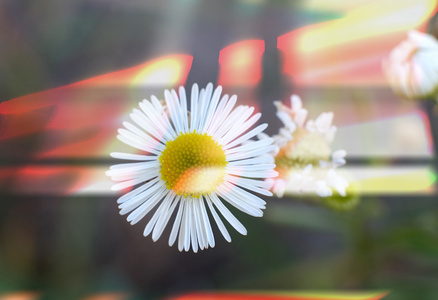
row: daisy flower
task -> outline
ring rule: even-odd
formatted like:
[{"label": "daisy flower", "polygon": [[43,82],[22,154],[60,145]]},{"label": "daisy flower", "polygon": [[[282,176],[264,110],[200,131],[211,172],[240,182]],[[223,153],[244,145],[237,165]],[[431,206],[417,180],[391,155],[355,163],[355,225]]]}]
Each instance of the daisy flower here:
[{"label": "daisy flower", "polygon": [[403,41],[392,50],[389,57],[382,61],[382,65],[384,73],[391,87],[396,94],[402,97],[410,99],[423,98],[433,95],[437,92],[438,86],[438,40],[432,35],[414,30],[410,30],[407,34],[407,39]]},{"label": "daisy flower", "polygon": [[[346,154],[346,150],[338,150],[332,153],[329,144],[333,141],[336,131],[336,127],[332,125],[333,113],[329,112],[323,113],[314,120],[306,120],[308,112],[303,108],[301,99],[295,95],[290,97],[291,109],[278,101],[274,102],[277,109],[277,116],[285,126],[280,129],[278,134],[273,136],[277,148],[273,153],[278,170],[280,174],[277,179],[267,179],[274,193],[279,197],[283,196],[285,189],[292,192],[305,193],[315,193],[322,197],[327,197],[332,195],[332,189],[336,190],[341,196],[345,196],[345,191],[348,184],[346,179],[336,173],[336,168],[346,163],[345,158]],[[270,138],[262,132],[258,137],[262,140]]]},{"label": "daisy flower", "polygon": [[257,141],[249,140],[267,128],[266,123],[249,130],[260,119],[261,113],[253,114],[254,108],[246,106],[235,106],[237,97],[225,95],[221,97],[222,87],[217,87],[214,91],[211,83],[199,91],[197,83],[192,86],[189,112],[185,88],[179,87],[179,96],[175,90],[164,92],[165,101],[161,102],[154,96],[139,103],[139,109],[135,108],[130,116],[133,122],[123,122],[124,128],[119,129],[117,139],[143,152],[142,154],[110,153],[113,158],[135,161],[111,166],[107,174],[115,181],[120,181],[111,188],[115,190],[132,189],[118,199],[120,214],[127,215],[127,221],[134,225],[155,209],[144,230],[144,236],[151,234],[154,241],[159,239],[171,218],[175,215],[169,239],[169,246],[173,245],[178,237],[178,249],[188,251],[191,247],[195,253],[200,249],[216,246],[208,211],[225,239],[230,242],[231,238],[219,214],[240,233],[246,235],[247,231],[226,206],[225,202],[252,216],[261,217],[266,203],[252,191],[267,196],[272,196],[263,179],[276,176],[274,158],[270,153],[275,147],[272,139]]}]

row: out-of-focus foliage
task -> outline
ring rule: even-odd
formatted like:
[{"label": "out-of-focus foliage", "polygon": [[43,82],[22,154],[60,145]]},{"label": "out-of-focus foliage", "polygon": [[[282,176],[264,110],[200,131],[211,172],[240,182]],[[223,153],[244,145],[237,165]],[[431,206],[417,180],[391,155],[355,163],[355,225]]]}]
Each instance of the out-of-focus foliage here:
[{"label": "out-of-focus foliage", "polygon": [[[113,85],[100,86],[95,90],[58,89],[53,99],[38,100],[26,118],[0,114],[0,137],[5,138],[0,147],[0,294],[21,291],[34,291],[38,294],[24,294],[30,299],[79,299],[102,293],[109,299],[154,299],[196,290],[381,290],[391,291],[385,300],[438,299],[438,204],[436,194],[435,163],[438,109],[399,101],[383,83],[383,77],[380,73],[380,58],[403,37],[407,21],[413,26],[421,26],[434,8],[431,1],[385,1],[384,10],[372,8],[381,6],[382,1],[217,1],[213,2],[190,0],[158,1],[77,0],[49,1],[8,0],[0,2],[0,102],[153,61],[158,57],[179,54],[194,57],[186,83],[217,81],[220,72],[232,72],[244,66],[254,66],[254,74],[243,73],[251,86],[224,86],[228,94],[237,93],[243,104],[255,105],[263,114],[261,122],[269,122],[270,135],[281,127],[275,116],[272,100],[285,100],[293,91],[308,100],[309,111],[335,111],[338,129],[336,148],[347,147],[361,189],[375,187],[367,194],[359,194],[360,202],[349,211],[326,208],[320,201],[347,202],[357,199],[354,191],[345,198],[327,199],[291,196],[282,199],[266,198],[267,208],[264,218],[254,218],[232,209],[248,231],[246,238],[230,230],[233,244],[218,239],[216,247],[196,254],[179,252],[169,247],[165,239],[154,242],[142,236],[143,226],[131,226],[118,214],[115,195],[95,193],[104,190],[87,182],[94,195],[68,194],[21,193],[17,186],[34,191],[57,191],[65,185],[72,191],[72,182],[84,183],[76,172],[49,173],[43,164],[28,165],[34,154],[63,148],[64,143],[86,140],[93,131],[80,133],[59,127],[47,132],[24,132],[18,137],[4,137],[3,121],[21,128],[45,128],[50,124],[61,125],[82,116],[77,127],[92,123],[94,117],[104,116],[98,110],[90,112],[93,97],[103,91],[102,108],[112,109],[115,102],[105,102]],[[91,167],[97,179],[109,167],[97,157],[81,160],[53,157],[44,161],[56,169],[57,159],[64,159],[67,167],[84,171]],[[153,93],[154,87],[133,89],[129,86],[113,100],[127,104],[122,99],[139,100]],[[255,44],[257,51],[227,56],[220,52],[231,45],[240,50]],[[64,104],[60,113],[58,105],[38,109],[38,101],[51,101]],[[377,179],[370,175],[379,163],[385,168]],[[396,169],[410,165],[426,169],[412,172]],[[301,39],[310,48],[312,41],[319,41],[312,49],[296,47]],[[45,176],[53,179],[43,184],[29,185]],[[36,180],[26,182],[14,180],[24,174]],[[246,56],[252,59],[229,62],[228,58]],[[80,97],[80,109],[72,104]],[[77,149],[86,152],[88,148],[80,144]],[[14,155],[24,160],[8,161]],[[393,157],[408,152],[409,157]],[[386,186],[375,186],[376,179]],[[422,175],[411,180],[412,173]],[[352,31],[357,34],[334,34]],[[392,26],[381,26],[380,20]],[[215,236],[221,235],[215,227]]]}]

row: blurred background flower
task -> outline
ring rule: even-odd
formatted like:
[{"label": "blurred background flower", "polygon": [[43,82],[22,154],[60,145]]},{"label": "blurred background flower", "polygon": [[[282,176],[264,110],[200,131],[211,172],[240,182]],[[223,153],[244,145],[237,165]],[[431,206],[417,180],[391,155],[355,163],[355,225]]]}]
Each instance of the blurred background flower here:
[{"label": "blurred background flower", "polygon": [[[149,1],[83,0],[47,1],[5,0],[0,3],[0,191],[0,295],[55,299],[150,299],[177,296],[193,291],[250,291],[343,290],[392,291],[384,298],[402,300],[438,298],[438,219],[436,168],[437,110],[428,104],[401,100],[391,90],[382,71],[381,62],[406,36],[406,31],[414,29],[425,33],[429,19],[437,12],[436,0],[323,0],[293,1],[245,0],[208,2],[193,0]],[[114,140],[117,129],[135,105],[142,99],[180,85],[190,86],[195,82],[204,85],[209,82],[222,85],[226,94],[238,94],[241,104],[253,106],[262,114],[260,123],[269,123],[266,133],[273,136],[282,125],[275,115],[274,100],[287,101],[292,93],[301,96],[312,120],[319,112],[332,111],[336,117],[337,134],[331,149],[344,149],[348,154],[348,164],[335,171],[346,178],[361,200],[355,209],[345,212],[328,208],[312,196],[265,198],[267,208],[263,219],[256,219],[229,208],[247,228],[248,236],[241,240],[237,232],[229,231],[234,243],[218,242],[214,249],[200,253],[180,253],[162,240],[144,239],[140,226],[132,227],[120,217],[115,202],[119,194],[110,190],[111,182],[104,173],[115,160],[107,158],[109,152],[130,150]]]},{"label": "blurred background flower", "polygon": [[[336,131],[336,127],[332,125],[333,113],[329,112],[322,113],[314,120],[306,120],[308,111],[304,109],[301,99],[296,95],[292,95],[290,99],[290,108],[278,101],[274,102],[277,109],[276,115],[282,122],[284,127],[280,128],[279,133],[273,136],[277,148],[274,152],[276,165],[276,169],[280,172],[278,178],[267,179],[267,182],[271,182],[272,189],[278,197],[282,197],[286,191],[300,193],[315,193],[321,197],[327,197],[333,195],[332,188],[342,196],[346,195],[345,190],[348,186],[348,181],[344,178],[336,173],[335,169],[345,164],[346,150],[338,150],[332,153],[329,144],[333,141]],[[262,132],[259,136],[262,138],[268,138]]]},{"label": "blurred background flower", "polygon": [[412,30],[407,33],[407,39],[403,41],[396,47],[392,50],[387,59],[383,61],[383,66],[385,74],[394,92],[399,96],[410,99],[418,99],[428,97],[433,97],[438,91],[438,42],[433,35]]}]

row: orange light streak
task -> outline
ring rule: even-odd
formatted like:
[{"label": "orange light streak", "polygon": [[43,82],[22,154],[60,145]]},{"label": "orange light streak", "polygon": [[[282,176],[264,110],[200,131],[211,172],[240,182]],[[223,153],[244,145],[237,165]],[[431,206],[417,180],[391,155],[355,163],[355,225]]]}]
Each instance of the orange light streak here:
[{"label": "orange light streak", "polygon": [[[131,68],[95,77],[62,87],[24,96],[0,103],[1,128],[0,135],[0,148],[3,159],[13,158],[18,159],[53,158],[78,158],[107,157],[112,148],[117,141],[115,137],[122,120],[141,99],[132,99],[132,89],[153,86],[160,84],[159,88],[172,88],[185,83],[192,61],[192,56],[179,54],[162,57]],[[58,167],[27,166],[8,168],[11,173],[0,172],[1,176],[6,180],[15,191],[22,193],[43,193],[64,195],[80,190],[89,185],[90,180],[95,179],[94,173],[87,167]],[[157,81],[158,74],[166,74]]]},{"label": "orange light streak", "polygon": [[219,85],[228,86],[236,86],[253,87],[261,80],[261,58],[264,51],[264,40],[246,40],[231,45],[221,50],[219,58],[220,70],[218,82]]},{"label": "orange light streak", "polygon": [[296,84],[301,85],[386,85],[386,81],[381,72],[381,61],[399,41],[405,37],[406,30],[423,26],[436,10],[437,2],[430,0],[413,0],[407,1],[386,0],[382,1],[367,1],[345,12],[345,16],[337,20],[307,26],[288,33],[278,38],[278,48],[284,52],[285,58],[283,72],[291,76]]}]

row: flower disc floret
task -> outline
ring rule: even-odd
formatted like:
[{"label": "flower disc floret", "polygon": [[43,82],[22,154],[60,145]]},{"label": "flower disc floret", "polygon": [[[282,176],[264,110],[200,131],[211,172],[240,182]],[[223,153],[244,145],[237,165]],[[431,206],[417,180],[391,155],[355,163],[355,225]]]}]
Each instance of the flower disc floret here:
[{"label": "flower disc floret", "polygon": [[327,142],[321,134],[317,132],[310,132],[304,129],[300,128],[293,133],[293,139],[287,143],[284,147],[281,148],[275,159],[276,164],[278,168],[295,168],[300,169],[304,168],[309,164],[315,167],[318,167],[320,161],[325,161],[330,160],[331,150]]},{"label": "flower disc floret", "polygon": [[209,135],[194,132],[182,134],[172,141],[166,142],[166,147],[159,158],[161,166],[160,174],[168,189],[172,189],[177,195],[186,196],[191,196],[197,198],[201,195],[205,195],[216,190],[216,188],[223,180],[227,163],[225,154],[221,146]]}]

